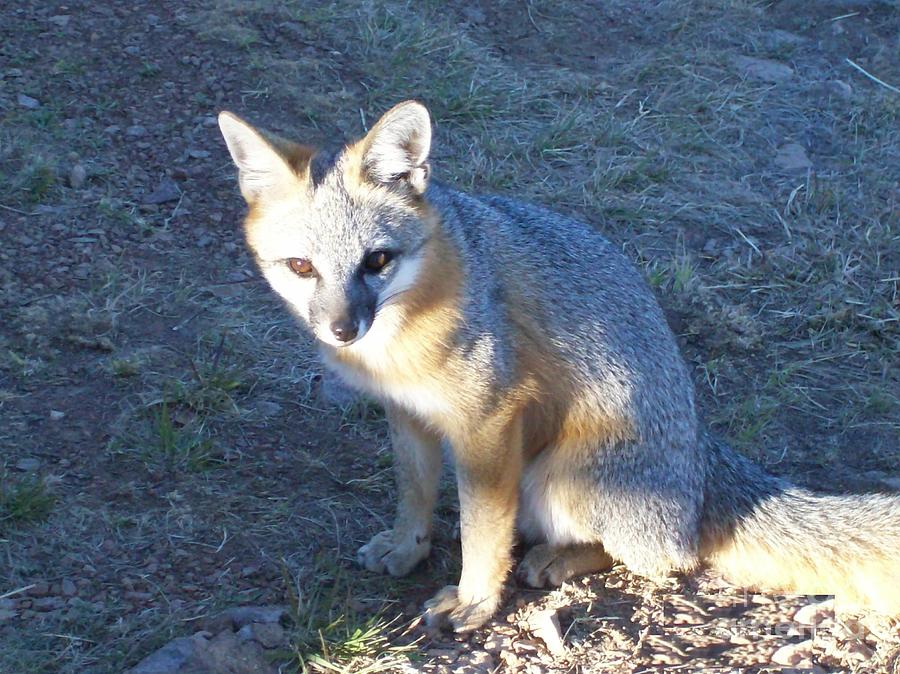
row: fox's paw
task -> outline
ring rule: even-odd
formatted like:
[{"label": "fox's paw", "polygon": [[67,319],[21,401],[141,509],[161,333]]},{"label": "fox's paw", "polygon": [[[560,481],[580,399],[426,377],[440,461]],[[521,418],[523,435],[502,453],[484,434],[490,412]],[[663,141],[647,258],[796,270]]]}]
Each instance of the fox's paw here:
[{"label": "fox's paw", "polygon": [[582,574],[608,570],[613,565],[613,560],[604,550],[602,545],[555,546],[547,544],[540,544],[531,548],[519,564],[516,573],[519,579],[534,588],[557,587],[570,578]]},{"label": "fox's paw", "polygon": [[386,572],[393,576],[403,576],[408,574],[418,562],[427,557],[430,552],[430,538],[413,535],[409,536],[398,536],[394,530],[387,530],[377,534],[365,545],[360,548],[357,555],[358,563],[369,571],[381,573]]},{"label": "fox's paw", "polygon": [[527,585],[534,588],[557,587],[567,580],[570,576],[565,559],[557,554],[557,550],[549,545],[537,545],[528,551],[516,569],[516,576]]},{"label": "fox's paw", "polygon": [[429,626],[443,628],[451,628],[456,632],[468,632],[476,629],[485,623],[495,612],[500,602],[500,594],[478,600],[468,602],[460,600],[458,587],[450,585],[443,588],[431,599],[425,603],[425,621]]}]

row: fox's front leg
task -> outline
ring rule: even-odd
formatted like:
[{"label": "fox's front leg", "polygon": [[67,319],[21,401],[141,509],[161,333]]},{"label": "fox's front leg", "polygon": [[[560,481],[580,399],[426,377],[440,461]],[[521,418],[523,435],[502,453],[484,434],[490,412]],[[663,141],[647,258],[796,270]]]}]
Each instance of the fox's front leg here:
[{"label": "fox's front leg", "polygon": [[459,492],[463,566],[459,586],[447,586],[426,603],[426,621],[432,625],[444,625],[448,622],[458,632],[473,630],[490,618],[499,606],[503,586],[510,564],[522,461],[521,450],[521,424],[518,419],[511,421],[498,419],[482,424],[474,434],[467,436],[460,434],[452,438]]},{"label": "fox's front leg", "polygon": [[442,462],[440,437],[415,418],[399,409],[388,406],[387,410],[394,455],[394,468],[398,497],[397,510],[393,528],[375,535],[368,544],[361,547],[358,553],[358,562],[370,571],[388,573],[393,576],[407,575],[417,563],[429,555],[431,547],[432,516],[436,501]]}]

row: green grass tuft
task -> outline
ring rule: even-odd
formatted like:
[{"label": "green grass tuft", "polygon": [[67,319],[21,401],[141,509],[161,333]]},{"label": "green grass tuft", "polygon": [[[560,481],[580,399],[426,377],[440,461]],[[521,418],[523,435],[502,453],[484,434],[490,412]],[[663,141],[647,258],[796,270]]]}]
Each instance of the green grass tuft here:
[{"label": "green grass tuft", "polygon": [[353,595],[358,588],[342,572],[340,568],[322,558],[317,563],[304,587],[293,581],[286,567],[282,569],[293,627],[291,634],[291,655],[300,672],[374,672],[385,671],[407,661],[407,654],[414,650],[414,644],[397,644],[397,638],[406,626],[399,623],[399,616],[389,619],[380,611],[364,613],[354,605]]},{"label": "green grass tuft", "polygon": [[43,480],[35,477],[28,477],[15,482],[10,481],[5,474],[0,484],[0,531],[10,528],[44,520],[49,516],[57,498],[52,494]]}]

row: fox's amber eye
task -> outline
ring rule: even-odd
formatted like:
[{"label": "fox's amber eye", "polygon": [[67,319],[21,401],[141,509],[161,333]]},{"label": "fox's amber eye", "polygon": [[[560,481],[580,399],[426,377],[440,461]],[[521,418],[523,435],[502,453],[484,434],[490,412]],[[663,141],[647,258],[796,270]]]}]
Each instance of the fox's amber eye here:
[{"label": "fox's amber eye", "polygon": [[315,273],[315,269],[309,260],[300,258],[289,258],[287,261],[288,265],[292,272],[302,277],[307,277],[312,275]]},{"label": "fox's amber eye", "polygon": [[382,270],[391,260],[393,256],[389,251],[376,251],[369,254],[364,261],[364,266],[366,271],[376,273]]}]

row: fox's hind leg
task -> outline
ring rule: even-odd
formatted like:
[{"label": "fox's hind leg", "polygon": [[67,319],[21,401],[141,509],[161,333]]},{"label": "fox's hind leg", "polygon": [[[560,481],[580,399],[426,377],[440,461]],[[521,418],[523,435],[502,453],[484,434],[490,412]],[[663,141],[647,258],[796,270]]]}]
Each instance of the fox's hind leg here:
[{"label": "fox's hind leg", "polygon": [[673,571],[692,569],[698,562],[699,515],[702,504],[704,470],[696,465],[690,447],[682,451],[670,445],[664,452],[642,443],[625,441],[608,445],[577,445],[548,448],[526,469],[522,484],[518,525],[525,539],[550,546],[539,546],[524,559],[521,573],[527,583],[537,585],[608,567],[611,559],[622,561],[633,572],[649,577],[662,577]]},{"label": "fox's hind leg", "polygon": [[551,544],[538,544],[531,548],[518,566],[517,574],[521,580],[531,586],[537,588],[558,586],[567,580],[576,576],[609,570],[613,564],[613,559],[606,551],[601,543],[556,546]]}]

